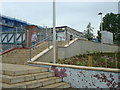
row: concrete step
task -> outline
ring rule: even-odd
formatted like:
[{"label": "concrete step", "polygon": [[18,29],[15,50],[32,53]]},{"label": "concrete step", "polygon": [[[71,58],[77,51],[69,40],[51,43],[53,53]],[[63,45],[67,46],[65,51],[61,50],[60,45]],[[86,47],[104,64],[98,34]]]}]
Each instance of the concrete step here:
[{"label": "concrete step", "polygon": [[23,65],[7,64],[3,63],[2,66],[2,70],[0,72],[0,84],[2,84],[2,88],[4,89],[5,88],[28,88],[26,89],[33,88],[48,88],[46,87],[51,88],[69,88],[70,85],[66,83],[62,82],[63,81],[61,77],[55,77],[55,74],[52,72],[48,72],[48,68],[40,67],[38,67]]},{"label": "concrete step", "polygon": [[2,75],[2,82],[8,84],[13,84],[17,83],[30,81],[34,80],[38,80],[39,79],[51,77],[55,75],[54,73],[50,72],[41,72],[43,73],[32,74],[19,76],[12,76]]},{"label": "concrete step", "polygon": [[3,63],[8,63],[15,64],[24,65],[28,63],[25,61],[30,59],[28,58],[20,60],[14,59],[6,59],[8,60],[3,59],[2,62]]},{"label": "concrete step", "polygon": [[22,75],[33,74],[37,73],[46,72],[48,71],[48,68],[40,67],[36,67],[24,65],[8,64],[2,64],[2,69],[3,75],[14,76],[18,76]]},{"label": "concrete step", "polygon": [[[14,50],[2,55],[2,60],[0,62],[3,63],[1,62],[6,63],[18,64],[22,65],[20,64],[28,64],[24,62],[27,62],[30,56],[30,50],[31,49],[16,49]],[[34,57],[35,56],[47,48],[47,44],[48,45],[46,41],[42,43],[37,46],[36,47],[34,50],[31,50],[32,52],[32,56],[30,57]]]},{"label": "concrete step", "polygon": [[21,50],[17,49],[15,50],[14,50],[2,55],[3,57],[6,56],[10,56],[16,54],[24,53],[28,53],[30,51],[27,49],[19,49]]},{"label": "concrete step", "polygon": [[29,54],[22,56],[18,55],[14,55],[9,57],[9,56],[7,57],[3,57],[2,60],[8,59],[6,60],[15,59],[23,59],[29,57]]},{"label": "concrete step", "polygon": [[29,57],[30,54],[22,54],[24,55],[19,56],[21,55],[14,55],[10,56],[2,57],[3,60],[8,59],[16,59],[14,58],[19,59],[23,59],[27,57]]},{"label": "concrete step", "polygon": [[30,69],[18,70],[14,71],[10,70],[12,71],[8,70],[3,70],[3,74],[6,75],[14,76],[25,75],[30,74],[44,72],[49,70],[46,68],[37,69],[33,68],[34,69]]},{"label": "concrete step", "polygon": [[42,87],[40,88],[69,88],[70,86],[70,84],[64,82],[60,82],[58,83],[57,83],[49,85]]},{"label": "concrete step", "polygon": [[15,84],[8,84],[2,83],[2,88],[32,88],[43,87],[47,85],[52,84],[59,82],[63,81],[62,80],[62,78],[56,77],[50,77],[48,78],[37,80],[26,82],[19,83]]},{"label": "concrete step", "polygon": [[30,54],[22,54],[24,55],[19,56],[21,55],[14,55],[3,57],[2,56],[2,60],[8,60],[6,61],[10,60],[8,61],[13,60],[15,61],[16,58],[18,62],[20,60],[21,60],[25,58],[28,58]]}]

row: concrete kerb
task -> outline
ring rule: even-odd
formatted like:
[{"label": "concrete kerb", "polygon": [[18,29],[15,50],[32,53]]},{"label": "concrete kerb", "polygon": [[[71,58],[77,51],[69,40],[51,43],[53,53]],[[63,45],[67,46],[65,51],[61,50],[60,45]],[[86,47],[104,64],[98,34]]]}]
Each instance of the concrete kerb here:
[{"label": "concrete kerb", "polygon": [[59,67],[63,67],[77,69],[90,70],[100,71],[111,72],[120,73],[120,69],[108,68],[95,67],[81,66],[72,65],[60,64],[47,63],[43,62],[36,62],[28,61],[28,64],[32,64],[41,65],[54,66]]}]

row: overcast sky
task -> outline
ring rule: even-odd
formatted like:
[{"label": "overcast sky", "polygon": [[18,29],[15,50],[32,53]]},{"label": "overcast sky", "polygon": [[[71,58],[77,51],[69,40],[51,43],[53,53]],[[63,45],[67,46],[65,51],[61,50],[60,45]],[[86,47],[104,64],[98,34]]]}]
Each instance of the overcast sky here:
[{"label": "overcast sky", "polygon": [[[108,13],[112,12],[113,13],[118,13],[118,2],[57,2],[56,5],[56,26],[65,26],[65,25],[75,29],[81,32],[83,32],[86,28],[86,27],[90,21],[91,23],[94,28],[94,34],[96,35],[99,28],[101,18],[98,15],[99,12],[102,12],[103,14],[103,16]],[[36,25],[43,26],[43,24],[49,27],[51,27],[53,23],[52,16],[52,2],[1,2],[2,8],[1,6],[0,10],[3,15],[9,16],[11,17],[20,19]]]}]

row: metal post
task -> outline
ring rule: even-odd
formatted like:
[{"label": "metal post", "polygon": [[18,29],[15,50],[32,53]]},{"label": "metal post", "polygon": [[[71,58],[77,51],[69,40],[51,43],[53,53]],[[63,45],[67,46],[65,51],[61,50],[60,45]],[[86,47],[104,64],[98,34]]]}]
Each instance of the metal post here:
[{"label": "metal post", "polygon": [[45,28],[46,31],[46,39],[48,37],[47,32],[47,26],[45,27],[46,29]]},{"label": "metal post", "polygon": [[[101,52],[103,52],[103,45],[102,47],[103,43],[103,36],[101,39]],[[101,31],[103,31],[102,20],[102,12],[101,15]],[[106,66],[107,68],[107,65]]]},{"label": "metal post", "polygon": [[[2,29],[0,32],[0,42],[1,40],[0,44],[1,42],[0,49],[1,49],[0,53],[2,53],[3,49],[2,48]],[[2,60],[2,59],[1,58],[1,60]]]},{"label": "metal post", "polygon": [[101,16],[101,31],[103,31],[102,20],[102,13]]},{"label": "metal post", "polygon": [[115,53],[115,60],[116,68],[119,68],[117,67],[118,65],[117,54],[119,53]]},{"label": "metal post", "polygon": [[16,30],[15,41],[15,45],[17,49],[17,28],[16,26]]},{"label": "metal post", "polygon": [[[102,12],[98,13],[98,15],[101,15],[101,22],[100,27],[101,25],[101,31],[103,31],[102,20],[102,13],[100,13]],[[102,48],[103,42],[103,40],[101,35],[101,53],[103,50],[103,46]]]},{"label": "metal post", "polygon": [[53,54],[54,58],[53,56],[54,61],[54,65],[56,62],[56,35],[55,26],[56,22],[55,17],[56,19],[55,12],[55,0],[53,0],[53,52],[54,56]]},{"label": "metal post", "polygon": [[27,37],[26,41],[27,45],[27,49],[28,48],[29,36],[29,32],[30,31],[26,30],[27,31],[27,35],[26,33]]},{"label": "metal post", "polygon": [[49,40],[50,36],[48,39],[48,49],[50,49],[50,38]]},{"label": "metal post", "polygon": [[100,13],[97,14],[100,15],[101,15],[101,31],[103,31],[102,22],[102,14],[104,14],[100,12]]},{"label": "metal post", "polygon": [[31,56],[32,58],[31,54],[32,55],[31,45],[30,48],[30,56],[29,54],[30,58],[29,56],[30,60],[31,62]]},{"label": "metal post", "polygon": [[61,46],[63,46],[62,43],[62,37],[60,37]]}]

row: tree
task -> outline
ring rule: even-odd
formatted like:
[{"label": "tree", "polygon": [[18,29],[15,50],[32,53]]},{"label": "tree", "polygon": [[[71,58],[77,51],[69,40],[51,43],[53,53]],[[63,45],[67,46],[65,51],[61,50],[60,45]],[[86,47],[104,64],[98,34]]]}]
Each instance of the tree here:
[{"label": "tree", "polygon": [[86,28],[86,30],[84,30],[84,37],[88,39],[88,40],[92,40],[94,36],[93,33],[93,29],[95,28],[92,27],[90,21]]},{"label": "tree", "polygon": [[98,42],[101,42],[101,34],[100,31],[97,32],[98,36],[97,35]]},{"label": "tree", "polygon": [[[103,22],[102,25],[103,25],[103,30],[105,30],[113,33],[113,39],[115,43],[117,43],[120,44],[120,14],[109,13],[107,14],[103,17]],[[100,31],[98,31],[98,39],[100,39],[101,36],[100,34]],[[101,28],[101,27],[100,28]],[[100,29],[101,30],[101,29]]]}]

